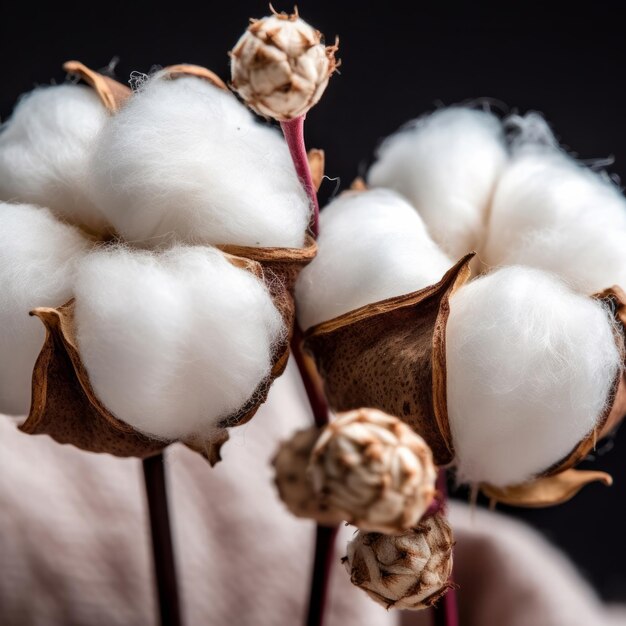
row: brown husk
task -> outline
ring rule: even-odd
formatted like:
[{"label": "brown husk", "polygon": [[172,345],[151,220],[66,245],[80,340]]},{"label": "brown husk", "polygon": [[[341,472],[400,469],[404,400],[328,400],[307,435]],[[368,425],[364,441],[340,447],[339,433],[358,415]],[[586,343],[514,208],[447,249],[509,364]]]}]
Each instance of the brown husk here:
[{"label": "brown husk", "polygon": [[443,465],[452,461],[454,455],[447,413],[445,331],[449,310],[449,296],[469,278],[469,264],[474,254],[469,254],[452,267],[438,283],[419,291],[367,305],[309,329],[305,335],[305,349],[313,356],[324,383],[326,395],[332,408],[338,411],[346,411],[363,407],[377,408],[404,421],[423,437],[431,448],[437,465]]},{"label": "brown husk", "polygon": [[107,76],[94,71],[78,61],[68,61],[63,64],[63,69],[70,74],[78,76],[95,90],[104,105],[110,113],[116,113],[132,94],[131,88]]}]

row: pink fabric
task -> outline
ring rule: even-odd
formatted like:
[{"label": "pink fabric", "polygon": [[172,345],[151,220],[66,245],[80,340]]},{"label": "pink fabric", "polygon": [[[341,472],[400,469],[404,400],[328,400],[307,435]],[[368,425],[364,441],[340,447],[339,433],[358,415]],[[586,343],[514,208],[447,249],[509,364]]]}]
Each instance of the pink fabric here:
[{"label": "pink fabric", "polygon": [[[3,626],[156,625],[149,542],[139,461],[83,453],[69,446],[60,446],[46,437],[29,437],[16,430],[14,420],[0,417],[0,622]],[[295,368],[291,365],[277,382],[266,405],[249,424],[233,431],[233,439],[224,447],[224,461],[212,470],[203,459],[180,446],[171,447],[167,454],[171,503],[186,625],[217,626],[298,626],[304,611],[313,546],[314,525],[289,516],[275,494],[269,462],[279,440],[311,422]],[[625,613],[604,607],[564,557],[531,530],[500,515],[477,510],[473,518],[467,506],[452,505],[450,515],[457,537],[456,566],[462,626],[608,626],[626,623]],[[387,612],[352,585],[338,560],[353,529],[343,527],[338,545],[337,564],[333,573],[328,626],[425,626],[431,623],[428,611],[417,614]]]}]

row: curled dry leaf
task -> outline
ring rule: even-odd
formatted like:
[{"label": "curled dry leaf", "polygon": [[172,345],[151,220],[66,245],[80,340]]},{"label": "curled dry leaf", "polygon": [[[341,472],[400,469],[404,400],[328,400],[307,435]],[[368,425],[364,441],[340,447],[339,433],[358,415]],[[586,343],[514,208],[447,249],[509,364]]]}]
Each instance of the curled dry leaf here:
[{"label": "curled dry leaf", "polygon": [[80,78],[94,89],[109,112],[115,113],[132,94],[131,88],[107,76],[94,71],[78,61],[68,61],[62,66],[65,71]]},{"label": "curled dry leaf", "polygon": [[419,291],[367,305],[309,329],[305,335],[305,348],[314,358],[322,379],[330,405],[337,411],[347,411],[366,406],[377,409],[401,419],[423,438],[432,450],[435,464],[444,465],[453,460],[453,448],[447,412],[445,346],[445,329],[448,316],[450,295],[469,278],[469,262],[474,255],[470,254],[464,257],[447,272],[439,283]]},{"label": "curled dry leaf", "polygon": [[485,484],[481,485],[481,491],[494,503],[501,503],[520,507],[537,508],[551,506],[563,503],[571,499],[586,485],[595,482],[600,482],[607,486],[612,485],[612,477],[605,472],[568,469],[552,476],[540,477],[532,481],[519,485],[500,488]]},{"label": "curled dry leaf", "polygon": [[347,556],[341,559],[354,585],[364,590],[374,600],[386,608],[417,610],[432,607],[451,587],[453,537],[452,531],[441,512],[427,518],[414,528],[397,535],[388,535],[359,531],[347,547]]},{"label": "curled dry leaf", "polygon": [[[46,339],[35,366],[33,376],[33,400],[29,416],[21,429],[30,434],[48,434],[61,443],[70,443],[84,450],[95,452],[106,452],[118,456],[135,456],[143,458],[154,454],[171,442],[156,440],[139,433],[109,412],[93,391],[76,342],[74,323],[74,301],[57,309],[49,308],[36,309],[33,313],[41,319],[47,330]],[[300,269],[314,257],[316,249],[315,242],[309,238],[307,248],[299,249],[237,247],[238,255],[233,254],[233,246],[223,246],[231,251],[226,253],[231,263],[255,274],[266,283],[276,307],[282,316],[290,333],[274,350],[271,374],[262,381],[246,403],[235,413],[222,420],[216,433],[208,440],[195,438],[184,442],[192,449],[202,454],[212,465],[220,460],[220,448],[228,438],[226,428],[240,425],[250,420],[267,397],[272,382],[285,370],[289,351],[289,342],[295,310],[291,289]],[[244,257],[245,252],[257,259]]]}]

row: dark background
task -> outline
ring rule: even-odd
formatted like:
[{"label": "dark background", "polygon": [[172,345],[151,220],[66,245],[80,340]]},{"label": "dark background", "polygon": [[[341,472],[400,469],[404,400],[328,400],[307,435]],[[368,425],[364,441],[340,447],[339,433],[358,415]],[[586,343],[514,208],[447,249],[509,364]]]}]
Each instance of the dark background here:
[{"label": "dark background", "polygon": [[[343,188],[367,165],[379,140],[406,121],[436,106],[485,97],[493,98],[497,110],[542,110],[564,143],[582,158],[616,157],[611,171],[626,181],[626,91],[623,84],[626,71],[626,27],[618,1],[542,6],[527,2],[494,4],[416,3],[407,9],[405,4],[300,0],[300,14],[326,34],[328,42],[340,35],[341,74],[334,77],[321,103],[308,115],[307,132],[309,146],[326,149],[328,176],[339,177]],[[206,65],[225,78],[229,75],[226,51],[232,47],[250,17],[268,13],[265,1],[223,2],[171,3],[164,8],[127,3],[18,3],[3,7],[0,17],[0,58],[3,64],[0,116],[7,118],[18,95],[39,83],[64,80],[61,63],[74,57],[95,68],[105,67],[114,56],[120,57],[116,76],[125,81],[132,70],[148,72],[152,66],[188,62]],[[593,462],[593,467],[611,472],[616,480],[612,489],[593,485],[582,491],[573,501],[555,508],[529,511],[505,509],[543,531],[550,539],[565,549],[605,598],[626,601],[626,544],[621,537],[626,524],[626,429],[616,439],[613,449]],[[323,199],[335,191],[336,184],[327,180],[322,191]],[[289,11],[292,5],[276,0],[276,9]]]}]

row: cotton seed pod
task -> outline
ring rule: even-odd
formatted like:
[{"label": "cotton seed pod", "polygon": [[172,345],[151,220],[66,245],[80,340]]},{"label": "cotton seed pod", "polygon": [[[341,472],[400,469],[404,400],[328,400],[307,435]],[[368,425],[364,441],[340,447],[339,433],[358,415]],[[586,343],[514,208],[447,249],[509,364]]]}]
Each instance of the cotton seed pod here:
[{"label": "cotton seed pod", "polygon": [[260,114],[281,121],[286,121],[303,115],[318,102],[328,83],[329,78],[338,66],[334,56],[338,46],[324,46],[321,33],[302,20],[296,11],[294,14],[277,13],[259,20],[251,20],[251,24],[232,50],[231,59],[232,86],[252,109]]},{"label": "cotton seed pod", "polygon": [[430,450],[424,440],[408,426],[396,418],[374,409],[359,409],[342,415],[324,429],[311,454],[310,474],[312,485],[320,500],[329,508],[341,511],[344,519],[364,530],[391,533],[403,531],[416,525],[433,500],[437,475]]},{"label": "cotton seed pod", "polygon": [[298,517],[314,519],[320,524],[334,526],[345,520],[341,512],[329,507],[328,503],[322,502],[313,489],[308,471],[311,453],[320,433],[320,429],[316,427],[297,431],[289,440],[282,443],[272,461],[275,472],[275,481],[280,497],[291,513]]},{"label": "cotton seed pod", "polygon": [[374,600],[386,608],[418,610],[433,606],[453,585],[449,580],[452,570],[453,535],[450,527],[442,514],[436,514],[423,520],[418,526],[399,535],[388,535],[359,531],[347,547],[347,555],[342,560],[353,584],[362,589]]},{"label": "cotton seed pod", "polygon": [[[425,439],[433,453],[435,464],[444,465],[455,461],[455,449],[449,422],[447,394],[446,331],[450,309],[450,295],[467,281],[472,255],[468,255],[451,268],[439,283],[415,292],[372,303],[312,327],[305,333],[305,348],[315,359],[331,407],[337,411],[348,411],[364,406],[369,406],[399,417]],[[609,483],[607,476],[600,473],[589,476],[572,470],[595,446],[596,441],[616,428],[626,413],[626,381],[623,374],[615,379],[613,391],[603,414],[598,416],[595,427],[570,451],[528,482],[507,486],[506,490],[483,484],[491,499],[521,506],[543,506],[560,503],[570,498],[592,480]],[[609,302],[617,322],[623,325],[625,296],[620,289],[615,287],[593,297]],[[619,349],[623,350],[623,335],[616,331],[615,339]],[[565,477],[560,474],[572,469]]]}]

